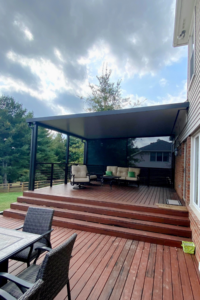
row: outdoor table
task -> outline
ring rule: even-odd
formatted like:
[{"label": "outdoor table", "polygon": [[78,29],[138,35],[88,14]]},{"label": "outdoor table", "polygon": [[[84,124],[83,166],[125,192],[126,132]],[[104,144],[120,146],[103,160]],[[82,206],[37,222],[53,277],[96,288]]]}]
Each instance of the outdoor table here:
[{"label": "outdoor table", "polygon": [[[8,262],[9,258],[28,247],[30,247],[36,242],[41,239],[41,235],[29,233],[21,231],[10,229],[0,227],[0,272],[8,272]],[[0,287],[6,283],[6,280],[0,278]]]},{"label": "outdoor table", "polygon": [[107,176],[105,175],[101,177],[101,185],[103,185],[104,181],[105,180],[109,182],[111,190],[112,188],[112,186],[113,182],[114,182],[120,178],[120,176]]}]

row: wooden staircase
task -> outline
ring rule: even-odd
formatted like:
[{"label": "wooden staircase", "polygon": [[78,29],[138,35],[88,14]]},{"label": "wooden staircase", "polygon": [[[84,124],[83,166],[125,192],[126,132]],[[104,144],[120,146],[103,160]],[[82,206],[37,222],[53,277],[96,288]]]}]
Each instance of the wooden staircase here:
[{"label": "wooden staircase", "polygon": [[11,208],[4,211],[4,216],[13,218],[24,219],[29,206],[41,207],[48,207],[54,209],[53,225],[63,227],[92,232],[125,238],[170,246],[181,247],[182,240],[187,241],[191,241],[191,234],[190,223],[187,211],[177,211],[149,206],[144,206],[102,201],[77,198],[73,198],[66,196],[49,195],[29,192],[24,192],[23,196],[18,198],[16,203],[11,204]]}]

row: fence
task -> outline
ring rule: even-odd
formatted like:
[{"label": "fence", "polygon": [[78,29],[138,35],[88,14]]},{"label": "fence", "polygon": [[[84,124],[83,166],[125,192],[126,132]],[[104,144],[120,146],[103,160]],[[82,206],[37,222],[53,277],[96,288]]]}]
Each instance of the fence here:
[{"label": "fence", "polygon": [[[29,182],[21,182],[17,183],[12,183],[4,184],[0,184],[0,193],[18,192],[22,192],[28,190],[29,186]],[[35,181],[35,189],[36,189],[49,186],[50,185],[50,181],[46,180],[42,180],[44,181]],[[63,182],[63,180],[53,180],[52,183],[52,185],[56,185],[64,183]]]}]

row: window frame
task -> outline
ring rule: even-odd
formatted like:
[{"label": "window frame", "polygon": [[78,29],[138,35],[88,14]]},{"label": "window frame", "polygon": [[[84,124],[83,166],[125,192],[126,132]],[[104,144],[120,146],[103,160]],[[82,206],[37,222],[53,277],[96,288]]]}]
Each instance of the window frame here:
[{"label": "window frame", "polygon": [[[198,183],[200,182],[200,130],[197,134],[192,137],[191,162],[191,189],[190,198],[190,202],[195,209],[199,212],[200,212],[200,186]],[[195,181],[196,175],[196,159],[197,161],[196,152],[196,141],[198,137],[198,176],[197,186],[198,185],[198,196],[197,194],[198,199],[198,203],[195,202],[195,198],[196,192],[195,190],[196,186],[196,179]]]}]

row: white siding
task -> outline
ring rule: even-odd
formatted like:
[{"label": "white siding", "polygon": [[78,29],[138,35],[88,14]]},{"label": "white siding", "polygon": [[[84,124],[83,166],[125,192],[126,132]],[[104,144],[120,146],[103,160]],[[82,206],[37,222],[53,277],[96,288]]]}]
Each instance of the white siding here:
[{"label": "white siding", "polygon": [[135,166],[140,167],[157,168],[171,168],[171,156],[170,154],[169,161],[170,162],[162,162],[154,161],[150,161],[150,152],[147,152],[149,153],[138,154],[134,156],[135,159],[139,159],[141,161],[134,163]]},{"label": "white siding", "polygon": [[195,75],[190,85],[189,80],[189,59],[188,62],[188,93],[187,97],[189,102],[190,102],[190,106],[188,116],[188,121],[186,125],[186,126],[182,132],[179,137],[180,142],[182,142],[188,136],[195,132],[196,130],[200,125],[200,0],[197,0],[196,4],[195,23],[195,66],[196,70],[195,71]]}]

